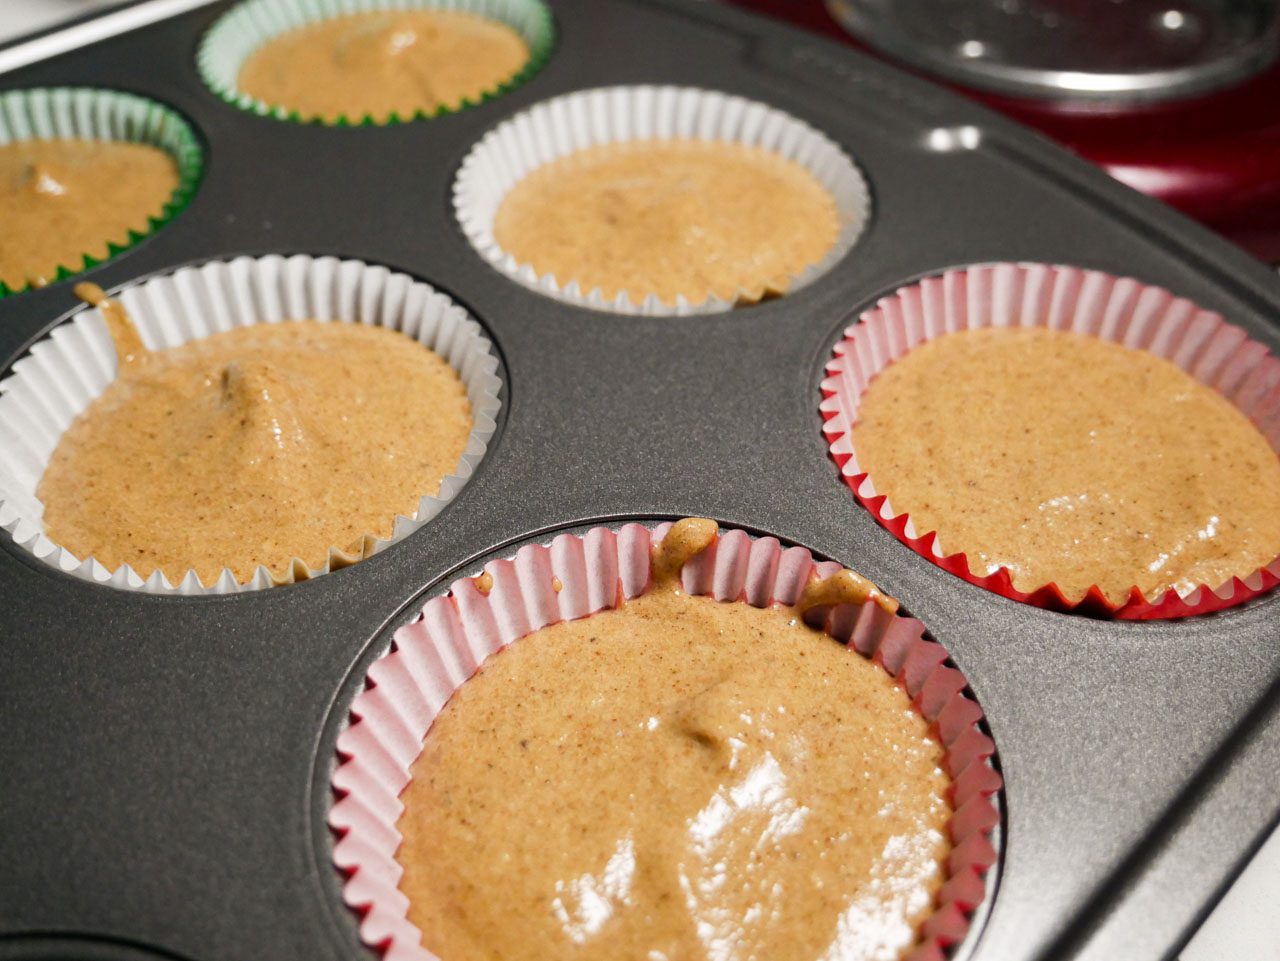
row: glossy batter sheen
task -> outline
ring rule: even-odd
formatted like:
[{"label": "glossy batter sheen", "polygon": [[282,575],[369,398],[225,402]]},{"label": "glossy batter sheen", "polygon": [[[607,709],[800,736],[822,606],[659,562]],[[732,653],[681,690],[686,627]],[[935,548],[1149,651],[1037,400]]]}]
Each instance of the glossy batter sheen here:
[{"label": "glossy batter sheen", "polygon": [[536,169],[513,188],[500,205],[493,228],[496,242],[522,264],[531,264],[539,275],[552,273],[562,285],[576,279],[585,292],[599,287],[607,298],[625,290],[635,302],[654,292],[669,304],[680,294],[697,303],[712,295],[725,299],[755,300],[785,290],[797,274],[818,261],[834,246],[839,230],[834,198],[806,169],[770,151],[734,143],[691,141],[629,141],[586,149]]},{"label": "glossy batter sheen", "polygon": [[52,282],[59,266],[78,270],[86,254],[100,260],[109,255],[108,243],[126,244],[130,230],[147,231],[150,217],[160,215],[180,181],[174,159],[158,148],[136,143],[61,139],[57,140],[23,140],[0,146],[0,281],[15,289]]},{"label": "glossy batter sheen", "polygon": [[1151,354],[1082,335],[1036,329],[984,329],[945,336],[914,349],[877,376],[862,399],[852,437],[859,463],[897,511],[910,513],[917,533],[936,530],[944,552],[965,551],[974,570],[985,574],[1007,565],[1017,588],[1029,592],[1053,580],[1073,599],[1096,583],[1115,604],[1125,601],[1133,584],[1150,599],[1173,587],[1184,594],[1203,582],[1216,587],[1234,575],[1245,576],[1274,559],[1280,549],[1280,462],[1262,435],[1235,406],[1173,365]]},{"label": "glossy batter sheen", "polygon": [[[403,798],[402,886],[425,945],[445,961],[695,961],[896,959],[911,945],[945,875],[948,777],[940,770],[942,750],[899,686],[878,666],[799,621],[797,608],[760,609],[677,593],[672,579],[618,609],[540,630],[496,655],[458,691],[432,727]],[[865,582],[851,581],[814,594],[812,603],[855,596]]]},{"label": "glossy batter sheen", "polygon": [[242,327],[164,351],[149,353],[118,314],[111,319],[122,363],[116,381],[65,431],[38,488],[48,536],[80,557],[93,556],[112,569],[127,562],[145,577],[158,567],[174,582],[193,567],[207,584],[228,566],[243,582],[262,564],[284,580],[296,555],[312,568],[322,566],[335,545],[358,560],[365,534],[391,535],[395,514],[413,515],[423,494],[435,494],[443,477],[456,468],[473,423],[463,383],[443,359],[406,336],[382,327],[310,320]]},{"label": "glossy batter sheen", "polygon": [[282,106],[305,117],[357,120],[367,115],[382,121],[394,113],[404,120],[417,113],[457,107],[465,100],[475,100],[514,77],[527,63],[530,51],[522,38],[506,24],[465,13],[429,10],[363,12],[327,19],[289,31],[267,42],[246,60],[237,79],[240,90],[274,106]]}]

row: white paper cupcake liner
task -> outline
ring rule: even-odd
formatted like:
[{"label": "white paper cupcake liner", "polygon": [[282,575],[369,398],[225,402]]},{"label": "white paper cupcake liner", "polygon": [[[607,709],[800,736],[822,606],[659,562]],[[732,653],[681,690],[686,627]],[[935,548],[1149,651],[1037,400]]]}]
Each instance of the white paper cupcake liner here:
[{"label": "white paper cupcake liner", "polygon": [[[409,535],[431,520],[463,488],[487,450],[501,405],[498,362],[480,325],[464,309],[427,284],[383,267],[329,257],[268,255],[208,263],[133,284],[115,296],[125,306],[148,347],[161,350],[236,327],[298,319],[378,325],[400,331],[437,353],[461,376],[475,423],[457,467],[442,480],[436,496],[423,496],[413,517],[397,516],[390,538],[366,538],[365,558]],[[192,570],[174,584],[159,570],[144,579],[127,564],[111,571],[92,557],[81,558],[46,537],[42,526],[43,506],[35,492],[50,458],[64,431],[114,379],[117,367],[116,352],[99,310],[86,307],[34,345],[0,384],[0,525],[18,545],[53,568],[93,582],[152,593],[219,594],[265,588],[279,583],[261,566],[247,582],[238,582],[228,568],[206,586]],[[335,548],[323,566],[312,570],[295,558],[291,569],[310,578],[350,564],[350,556]]]},{"label": "white paper cupcake liner", "polygon": [[804,167],[831,193],[836,203],[839,231],[835,245],[824,257],[792,279],[788,292],[804,287],[829,270],[854,246],[869,220],[871,203],[866,181],[850,157],[834,141],[805,122],[768,105],[721,92],[671,86],[624,86],[575,92],[540,103],[508,119],[486,134],[471,150],[460,167],[453,188],[454,211],[465,235],[484,259],[511,279],[546,296],[589,308],[623,314],[684,315],[722,312],[759,297],[743,289],[741,298],[710,297],[698,302],[680,296],[673,305],[664,302],[654,293],[631,291],[607,299],[599,288],[584,290],[575,278],[538,275],[531,265],[520,263],[497,243],[493,231],[498,208],[509,191],[536,168],[575,152],[602,144],[648,139],[689,139],[737,143],[769,150]]},{"label": "white paper cupcake liner", "polygon": [[[323,122],[338,126],[395,123],[452,113],[485,102],[524,83],[543,67],[554,45],[554,24],[550,11],[542,0],[243,0],[216,21],[201,41],[197,54],[197,69],[208,86],[227,102],[253,113],[299,122]],[[468,99],[456,107],[442,107],[433,112],[421,112],[409,117],[374,118],[369,116],[345,117],[333,122],[301,115],[282,105],[270,104],[241,90],[238,84],[240,69],[252,53],[268,41],[288,31],[334,17],[372,11],[419,9],[463,12],[506,24],[522,37],[529,49],[529,61],[513,76],[475,100]]]},{"label": "white paper cupcake liner", "polygon": [[[1280,555],[1259,569],[1217,585],[1202,584],[1184,595],[1172,589],[1148,599],[1135,586],[1121,604],[1111,601],[1095,586],[1080,598],[1067,598],[1055,583],[1025,591],[1015,588],[1006,567],[988,575],[971,569],[964,552],[947,554],[934,531],[917,531],[908,514],[898,514],[890,502],[891,478],[875,482],[859,464],[851,438],[861,399],[875,375],[922,342],[956,331],[987,327],[1040,327],[1084,334],[1151,353],[1174,364],[1231,402],[1258,428],[1273,449],[1280,453],[1280,361],[1243,329],[1169,291],[1128,278],[1068,266],[1004,263],[957,269],[903,287],[862,313],[837,344],[821,385],[823,430],[844,482],[873,516],[907,546],[954,575],[1011,599],[1054,610],[1125,619],[1173,618],[1207,613],[1236,605],[1273,589],[1280,581]],[[939,404],[949,403],[945,385],[939,385]]]},{"label": "white paper cupcake liner", "polygon": [[[421,942],[421,931],[407,918],[408,900],[398,887],[403,869],[395,857],[402,839],[397,827],[403,808],[400,799],[431,724],[452,695],[493,653],[545,626],[592,615],[645,593],[651,585],[650,549],[672,527],[668,522],[651,529],[638,524],[592,529],[582,536],[562,534],[546,545],[526,545],[511,558],[486,564],[492,588],[483,594],[472,577],[455,580],[446,595],[427,600],[419,617],[395,632],[392,649],[370,667],[364,688],[350,707],[351,724],[337,738],[340,761],[331,781],[337,799],[327,820],[337,836],[332,859],[344,876],[343,900],[360,915],[360,938],[390,961],[439,961]],[[948,876],[937,896],[934,913],[922,923],[919,943],[905,954],[906,961],[940,961],[967,938],[973,914],[989,897],[984,875],[995,862],[994,834],[1000,821],[995,799],[1003,782],[992,764],[995,745],[982,728],[983,713],[941,645],[926,637],[921,622],[869,603],[810,609],[805,620],[858,651],[896,677],[946,749],[942,763],[952,781]],[[773,537],[754,539],[741,530],[728,530],[681,570],[684,591],[759,607],[796,602],[811,576],[827,577],[841,570],[840,564],[816,561],[804,547],[785,548]]]},{"label": "white paper cupcake liner", "polygon": [[[163,209],[148,218],[146,230],[130,230],[127,235],[101,238],[95,253],[83,252],[78,262],[58,265],[53,277],[56,281],[89,269],[131,247],[179,214],[190,203],[203,171],[203,154],[191,125],[175,111],[155,101],[129,93],[95,88],[31,88],[0,93],[0,145],[26,140],[69,139],[142,143],[164,150],[175,161],[179,182]],[[0,281],[0,297],[30,288],[12,290]],[[105,249],[105,256],[96,252]]]}]

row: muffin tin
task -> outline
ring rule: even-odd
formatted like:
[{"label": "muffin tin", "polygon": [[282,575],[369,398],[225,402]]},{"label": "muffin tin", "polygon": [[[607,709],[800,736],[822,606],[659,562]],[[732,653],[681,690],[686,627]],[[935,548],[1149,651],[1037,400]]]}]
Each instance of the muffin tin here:
[{"label": "muffin tin", "polygon": [[[192,120],[206,151],[205,178],[188,208],[162,231],[87,275],[107,289],[190,263],[261,253],[332,254],[385,265],[427,281],[467,307],[492,337],[507,389],[493,444],[467,487],[424,529],[355,566],[302,584],[225,597],[159,597],[83,582],[49,568],[4,538],[0,554],[0,958],[350,959],[370,956],[342,899],[328,824],[336,740],[367,670],[399,627],[455,577],[562,530],[694,514],[805,546],[871,577],[921,619],[967,677],[987,716],[1004,780],[1001,861],[988,878],[994,893],[962,952],[972,961],[1166,957],[1175,953],[1280,814],[1280,593],[1189,621],[1118,623],[1044,611],[992,595],[939,569],[895,540],[849,494],[828,454],[818,409],[823,369],[851,316],[901,285],[953,266],[1000,261],[1067,263],[1153,282],[1223,315],[1276,352],[1280,346],[1280,285],[1268,270],[1217,238],[981,108],[821,40],[716,5],[667,0],[552,0],[559,38],[545,69],[517,90],[459,114],[395,126],[327,129],[256,116],[225,104],[199,80],[193,57],[202,32],[231,4],[218,2],[4,75],[0,88],[86,84],[134,91],[170,104]],[[453,218],[449,193],[461,159],[488,130],[523,107],[571,90],[625,83],[672,83],[719,89],[773,105],[819,128],[851,154],[869,181],[875,213],[852,254],[813,284],[772,302],[704,318],[621,317],[563,304],[511,283],[476,255]],[[77,307],[66,283],[0,300],[0,356],[8,366]]]}]

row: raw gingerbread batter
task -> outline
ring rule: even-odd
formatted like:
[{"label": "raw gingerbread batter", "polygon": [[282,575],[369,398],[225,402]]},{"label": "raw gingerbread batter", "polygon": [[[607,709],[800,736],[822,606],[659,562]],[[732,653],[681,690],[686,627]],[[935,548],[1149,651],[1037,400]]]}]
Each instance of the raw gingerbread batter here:
[{"label": "raw gingerbread batter", "polygon": [[859,463],[898,513],[909,512],[918,534],[936,530],[944,552],[965,552],[974,571],[985,574],[1008,566],[1015,586],[1026,592],[1055,581],[1069,598],[1078,598],[1094,583],[1116,604],[1125,601],[1133,584],[1151,599],[1172,587],[1184,594],[1203,582],[1215,588],[1234,575],[1245,576],[1274,559],[1280,549],[1280,460],[1259,432],[1233,404],[1162,358],[1088,336],[1041,329],[983,329],[950,335],[922,344],[875,377],[862,399],[852,437]]},{"label": "raw gingerbread batter", "polygon": [[[334,545],[358,560],[366,534],[390,536],[396,514],[413,515],[422,496],[437,493],[442,478],[456,468],[473,423],[463,383],[444,359],[399,332],[376,326],[309,320],[241,327],[163,351],[147,351],[118,307],[108,302],[105,310],[121,362],[117,378],[66,431],[55,450],[38,489],[47,536],[81,558],[92,555],[111,569],[127,562],[144,577],[160,568],[174,583],[193,567],[207,585],[227,566],[243,582],[262,564],[284,580],[297,556],[310,568],[322,567]],[[98,301],[102,292],[82,284],[76,292]]]},{"label": "raw gingerbread batter", "polygon": [[247,59],[238,75],[238,89],[273,106],[281,106],[306,118],[357,120],[367,115],[381,122],[394,113],[402,119],[441,108],[457,108],[465,100],[475,100],[514,77],[529,60],[529,50],[523,39],[507,24],[466,13],[435,10],[361,12],[327,19],[289,31],[267,42]]},{"label": "raw gingerbread batter", "polygon": [[585,149],[538,168],[513,187],[498,209],[493,233],[498,244],[522,264],[531,264],[540,276],[551,272],[562,286],[575,279],[586,292],[598,287],[608,299],[625,290],[635,302],[654,292],[669,305],[681,294],[695,303],[709,298],[754,300],[785,290],[796,276],[826,255],[836,242],[839,228],[835,203],[830,193],[804,168],[767,150],[734,143],[677,140],[624,142]]},{"label": "raw gingerbread batter", "polygon": [[174,160],[164,151],[148,145],[127,142],[57,139],[53,140],[24,140],[0,145],[0,281],[15,289],[52,282],[59,266],[79,270],[86,254],[98,260],[109,256],[108,243],[126,244],[131,230],[143,232],[149,229],[149,218],[160,215],[180,181]]},{"label": "raw gingerbread batter", "polygon": [[[682,560],[709,542],[697,521],[685,521],[663,542],[652,591],[611,611],[542,629],[495,655],[454,696],[430,730],[402,799],[400,860],[411,920],[423,931],[423,944],[445,961],[620,961],[718,961],[898,958],[913,942],[945,874],[948,777],[941,771],[942,749],[903,691],[883,669],[800,621],[798,607],[757,608],[682,594],[674,577]],[[804,604],[871,600],[892,609],[893,603],[855,575],[812,585]]]}]

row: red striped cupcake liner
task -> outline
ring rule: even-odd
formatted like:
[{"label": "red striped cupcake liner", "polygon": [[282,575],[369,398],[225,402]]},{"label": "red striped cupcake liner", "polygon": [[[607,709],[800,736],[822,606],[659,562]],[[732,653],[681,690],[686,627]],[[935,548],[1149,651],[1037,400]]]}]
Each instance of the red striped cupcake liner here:
[{"label": "red striped cupcake liner", "polygon": [[[332,860],[344,876],[343,899],[358,914],[360,938],[389,961],[435,961],[435,956],[421,945],[421,932],[407,919],[408,901],[398,886],[403,871],[395,857],[402,838],[396,826],[403,809],[400,799],[429,728],[454,691],[475,673],[484,660],[507,645],[546,626],[611,609],[649,590],[651,549],[672,526],[626,525],[617,530],[597,526],[582,536],[562,534],[546,545],[523,546],[513,557],[486,565],[492,587],[483,593],[473,577],[454,580],[447,594],[427,601],[419,617],[396,632],[390,651],[370,667],[365,688],[350,707],[351,722],[336,742],[340,761],[331,781],[337,799],[327,819],[336,837]],[[959,670],[948,664],[946,650],[925,635],[920,621],[868,604],[809,609],[804,619],[879,664],[902,685],[945,748],[943,763],[951,779],[950,854],[934,911],[922,925],[919,942],[905,956],[910,961],[942,961],[968,934],[973,914],[987,899],[986,873],[997,859],[993,834],[1000,820],[996,798],[1003,782],[992,764],[995,744],[982,728],[983,715]],[[686,563],[681,572],[685,592],[760,606],[795,604],[808,580],[841,571],[840,564],[816,561],[807,550],[733,530],[722,532],[708,549]]]},{"label": "red striped cupcake liner", "polygon": [[985,575],[973,571],[964,552],[944,554],[936,531],[917,532],[907,513],[895,513],[888,498],[859,465],[850,439],[860,399],[875,375],[922,342],[956,331],[986,327],[1037,327],[1081,333],[1150,352],[1173,363],[1232,402],[1258,427],[1273,449],[1280,453],[1280,361],[1243,329],[1167,290],[1103,272],[1063,266],[1006,263],[952,270],[902,288],[862,313],[836,346],[821,386],[823,430],[844,482],[878,522],[908,547],[952,574],[1002,596],[1050,610],[1119,619],[1168,619],[1208,613],[1234,606],[1271,590],[1280,580],[1280,556],[1254,572],[1219,585],[1203,584],[1183,595],[1172,589],[1150,599],[1134,586],[1123,603],[1114,604],[1096,586],[1074,601],[1052,582],[1027,593],[1014,587],[1007,567]]}]

